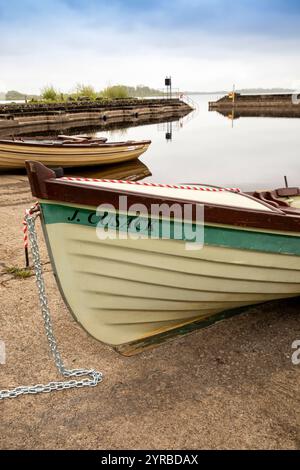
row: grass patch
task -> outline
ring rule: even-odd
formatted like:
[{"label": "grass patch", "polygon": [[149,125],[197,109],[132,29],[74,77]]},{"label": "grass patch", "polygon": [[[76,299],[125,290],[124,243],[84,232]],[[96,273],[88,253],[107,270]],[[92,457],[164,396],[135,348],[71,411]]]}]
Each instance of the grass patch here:
[{"label": "grass patch", "polygon": [[51,102],[56,102],[59,98],[59,92],[51,85],[47,85],[49,86],[45,86],[41,91],[41,95],[44,101],[45,100]]},{"label": "grass patch", "polygon": [[31,277],[33,274],[32,270],[29,267],[28,269],[24,268],[19,268],[15,266],[10,266],[12,267],[5,266],[4,269],[5,273],[13,275],[16,278],[21,279],[25,279]]}]

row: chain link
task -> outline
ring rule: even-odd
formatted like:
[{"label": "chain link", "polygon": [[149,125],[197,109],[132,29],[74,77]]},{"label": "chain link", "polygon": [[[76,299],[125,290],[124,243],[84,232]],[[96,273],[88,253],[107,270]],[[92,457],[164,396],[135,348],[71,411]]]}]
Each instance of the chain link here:
[{"label": "chain link", "polygon": [[103,374],[94,370],[80,369],[68,370],[65,367],[58,349],[53,330],[49,307],[45,290],[45,285],[44,281],[35,225],[39,212],[35,211],[33,214],[28,210],[24,218],[28,228],[28,232],[33,260],[33,265],[35,273],[37,286],[42,315],[44,322],[45,329],[50,349],[54,358],[55,364],[60,374],[67,378],[74,377],[79,378],[84,376],[89,378],[85,378],[81,380],[72,380],[65,382],[51,382],[45,385],[39,384],[32,386],[20,386],[14,389],[8,390],[0,390],[0,399],[11,398],[15,398],[21,395],[31,394],[46,393],[59,390],[64,390],[73,388],[94,387],[98,385],[102,380]]}]

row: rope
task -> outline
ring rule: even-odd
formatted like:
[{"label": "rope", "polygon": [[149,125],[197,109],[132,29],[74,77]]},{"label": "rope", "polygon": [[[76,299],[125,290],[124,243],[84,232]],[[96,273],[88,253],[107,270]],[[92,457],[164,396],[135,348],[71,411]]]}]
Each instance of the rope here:
[{"label": "rope", "polygon": [[148,182],[138,182],[122,180],[102,179],[87,178],[77,177],[64,177],[59,179],[62,180],[76,182],[85,182],[100,183],[98,184],[105,183],[111,183],[120,184],[135,185],[140,186],[161,188],[178,189],[182,189],[199,191],[214,192],[234,192],[239,193],[242,191],[238,188],[217,188],[202,186],[177,185],[165,184],[154,183]]},{"label": "rope", "polygon": [[25,256],[25,267],[29,269],[29,261],[28,242],[28,227],[27,220],[28,216],[30,216],[35,212],[38,210],[38,202],[35,203],[35,204],[28,209],[25,210],[25,213],[23,221],[23,240]]}]

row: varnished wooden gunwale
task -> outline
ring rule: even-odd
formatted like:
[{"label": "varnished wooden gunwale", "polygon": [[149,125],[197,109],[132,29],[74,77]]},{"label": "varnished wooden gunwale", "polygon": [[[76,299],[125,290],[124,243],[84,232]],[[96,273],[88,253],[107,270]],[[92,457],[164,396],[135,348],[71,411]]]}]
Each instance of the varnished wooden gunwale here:
[{"label": "varnished wooden gunwale", "polygon": [[[44,165],[34,162],[27,162],[26,166],[32,190],[33,195],[39,198],[68,203],[80,204],[97,207],[103,203],[108,203],[113,205],[117,210],[119,207],[119,196],[127,196],[128,205],[139,203],[144,204],[148,211],[151,211],[151,205],[164,203],[170,205],[177,203],[183,207],[187,201],[180,199],[170,199],[126,191],[126,187],[123,191],[92,186],[64,180],[56,179],[55,173],[48,169]],[[213,204],[204,204],[204,213],[206,222],[212,224],[221,224],[252,229],[264,229],[285,232],[293,232],[296,234],[300,233],[300,210],[291,215],[276,209],[272,212],[268,211],[260,211],[249,209],[239,208]],[[196,201],[192,213],[191,221],[196,222]]]}]

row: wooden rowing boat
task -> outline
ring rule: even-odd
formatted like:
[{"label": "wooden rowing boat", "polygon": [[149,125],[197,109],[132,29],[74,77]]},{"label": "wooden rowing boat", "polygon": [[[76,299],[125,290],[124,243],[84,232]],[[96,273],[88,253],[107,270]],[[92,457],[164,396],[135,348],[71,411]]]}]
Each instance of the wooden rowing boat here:
[{"label": "wooden rowing boat", "polygon": [[[66,303],[76,319],[94,337],[126,355],[130,355],[178,334],[183,334],[238,313],[247,306],[300,295],[300,189],[281,190],[248,194],[204,186],[166,186],[147,183],[126,182],[67,177],[57,178],[54,172],[37,163],[27,162],[27,170],[33,194],[39,201],[46,240],[56,278]],[[187,247],[188,236],[175,237],[175,231],[182,228],[179,218],[164,212],[155,218],[149,212],[153,205],[163,203],[169,208],[174,204],[184,209],[188,203],[193,209],[184,221],[193,229],[202,226],[196,214],[198,206],[204,207],[204,246]],[[135,240],[128,235],[137,216],[136,210],[139,214],[139,236]],[[166,223],[173,227],[168,237],[162,233]],[[124,211],[120,196],[126,197],[129,210]],[[109,204],[106,209],[96,209],[102,203]],[[159,228],[151,238],[153,227]],[[132,204],[139,204],[133,211]]]},{"label": "wooden rowing boat", "polygon": [[32,140],[0,140],[0,170],[24,168],[26,160],[39,161],[48,166],[77,167],[97,165],[112,164],[134,160],[141,156],[149,147],[151,141],[134,141],[109,143],[105,142],[101,139],[77,139],[71,140],[68,138],[62,139],[44,141]]}]

